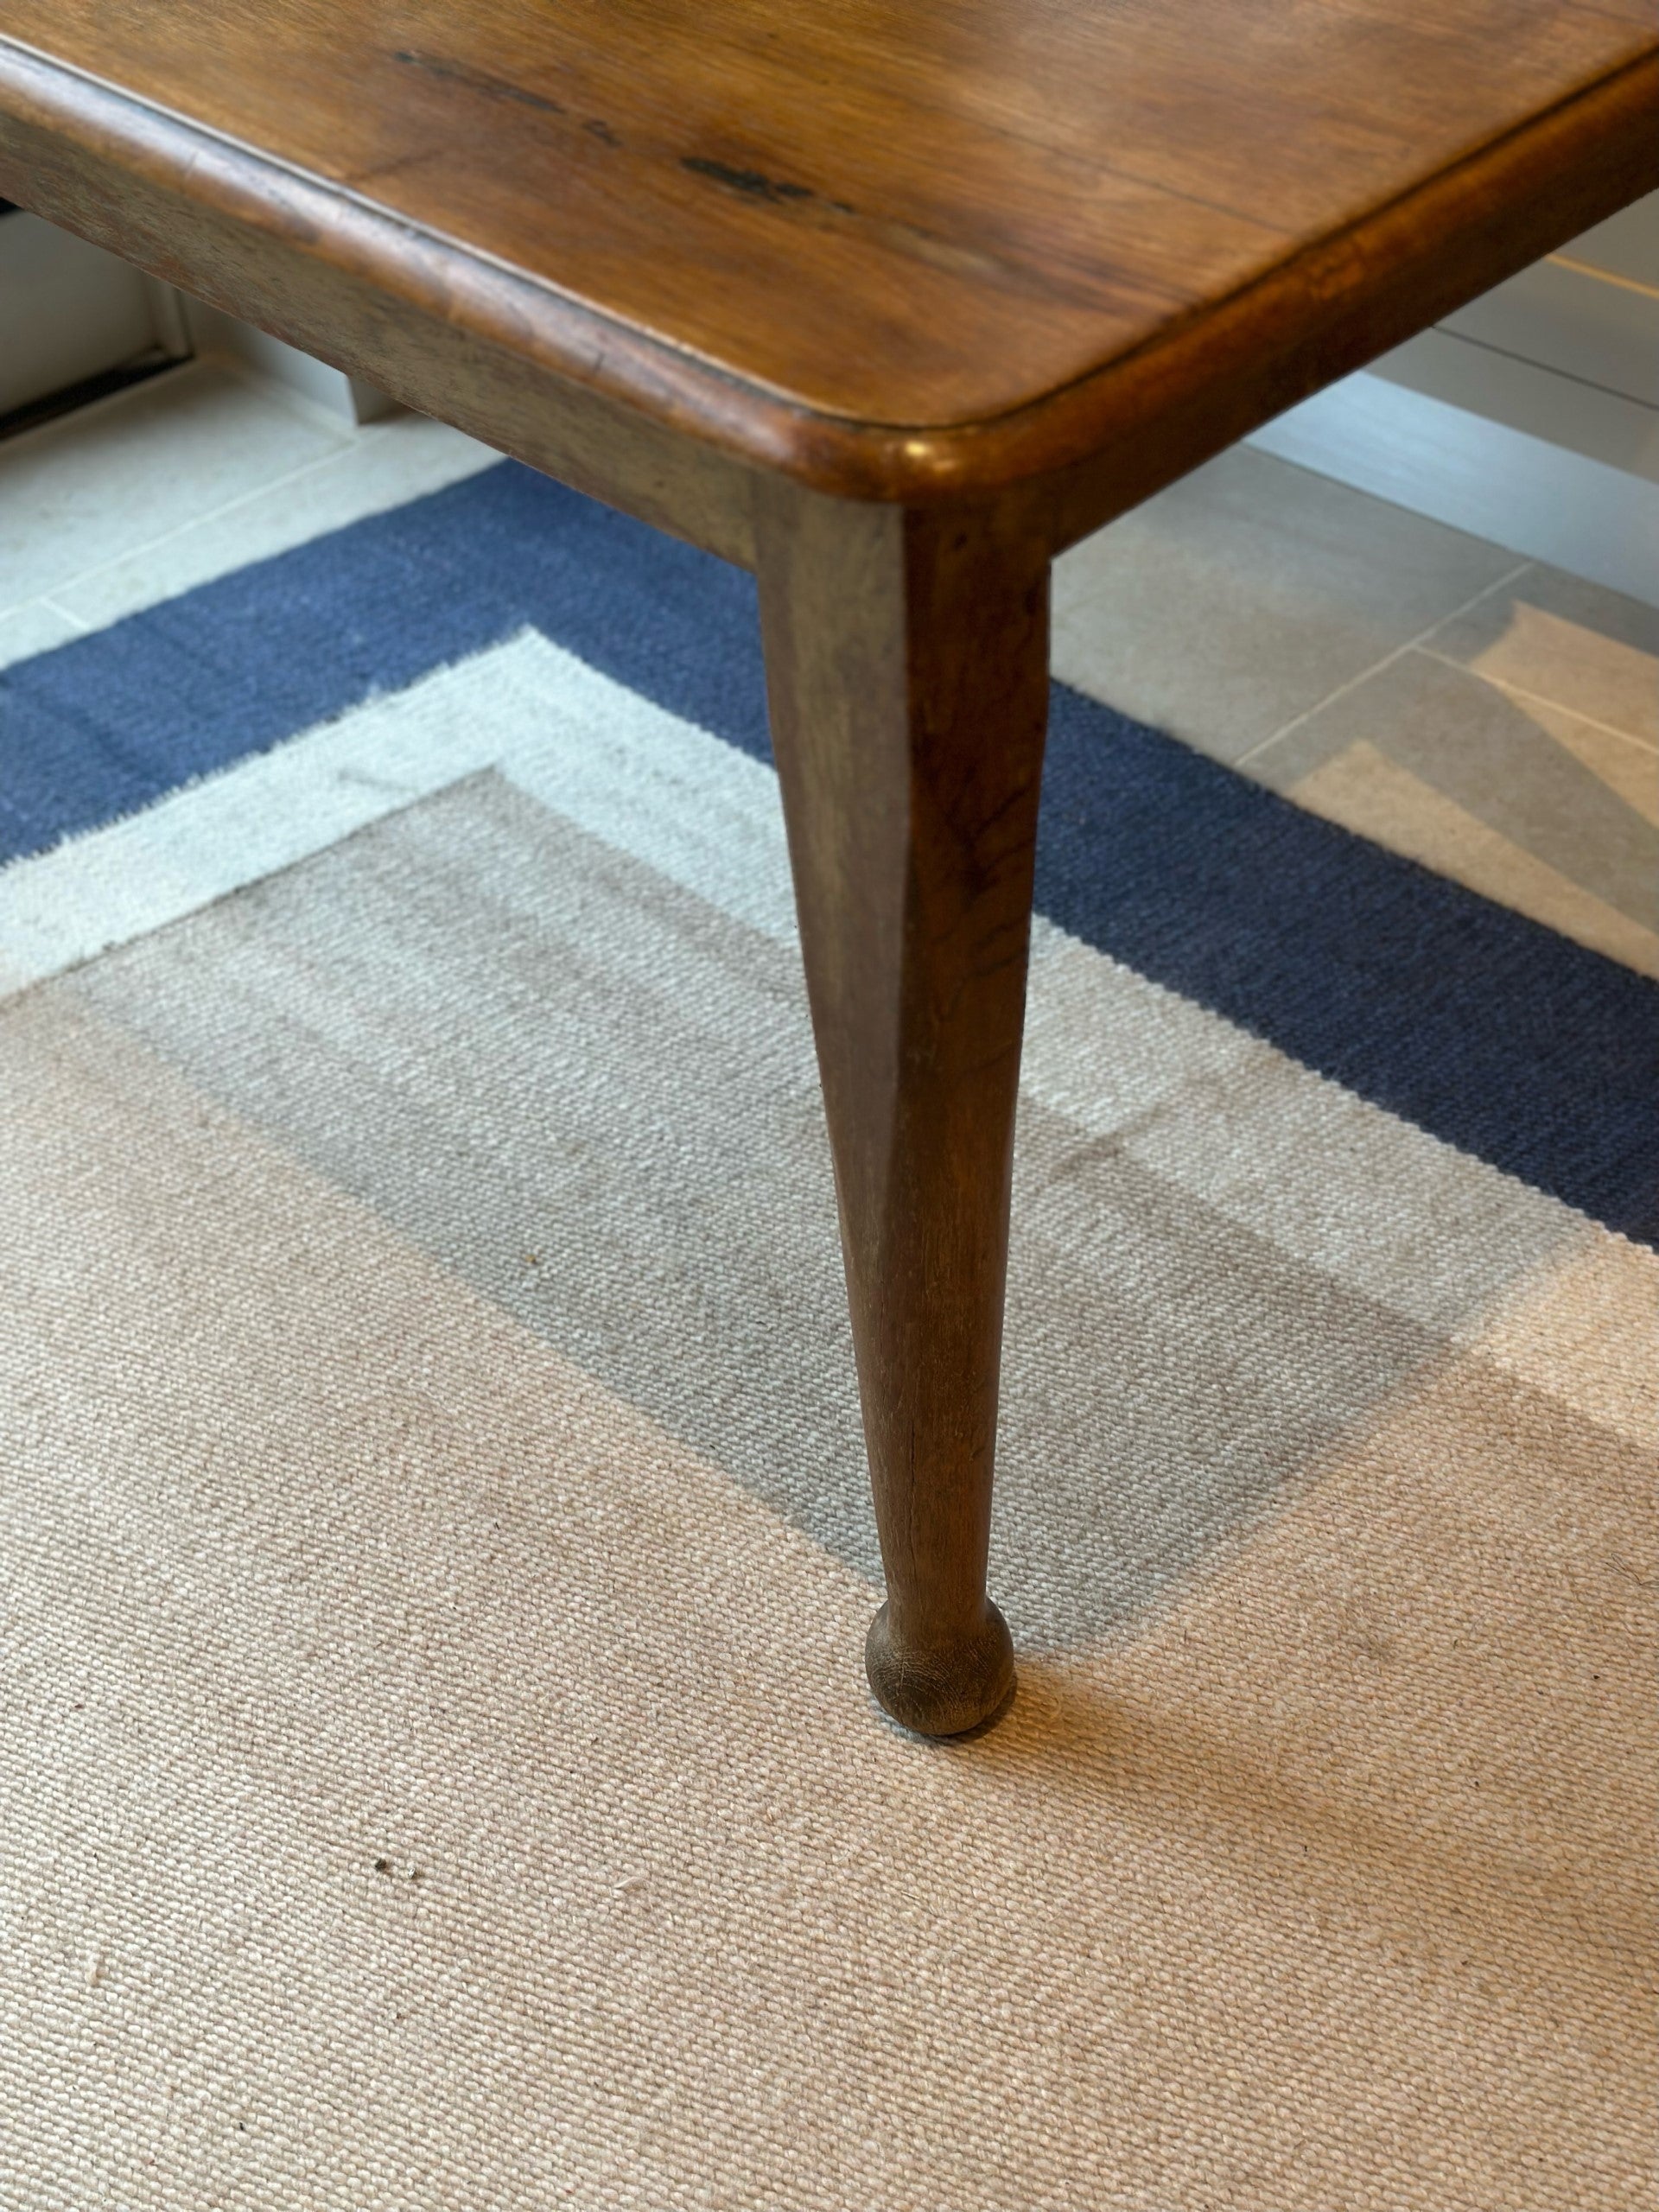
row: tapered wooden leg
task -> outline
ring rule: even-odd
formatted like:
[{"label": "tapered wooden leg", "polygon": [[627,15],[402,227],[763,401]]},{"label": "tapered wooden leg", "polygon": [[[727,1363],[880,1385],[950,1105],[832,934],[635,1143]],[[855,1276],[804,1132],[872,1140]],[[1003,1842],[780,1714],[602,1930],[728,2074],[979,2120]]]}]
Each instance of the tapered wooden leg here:
[{"label": "tapered wooden leg", "polygon": [[844,1260],[887,1598],[866,1646],[871,1686],[888,1713],[918,1732],[942,1736],[970,1728],[1004,1703],[1014,1680],[1009,1630],[985,1593],[1014,1130],[1028,947],[1034,842],[1047,691],[1047,549],[1009,515],[900,510],[829,499],[778,483],[760,494],[759,575],[770,702],[814,1027],[836,1167]]}]

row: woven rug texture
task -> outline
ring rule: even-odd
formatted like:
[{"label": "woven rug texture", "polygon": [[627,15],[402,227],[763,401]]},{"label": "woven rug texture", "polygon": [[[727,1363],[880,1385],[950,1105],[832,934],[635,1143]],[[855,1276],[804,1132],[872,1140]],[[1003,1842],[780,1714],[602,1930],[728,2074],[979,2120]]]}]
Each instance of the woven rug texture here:
[{"label": "woven rug texture", "polygon": [[0,2201],[16,2210],[608,2206],[810,2212],[1601,2212],[1651,2202],[1656,1166],[1651,982],[1292,807],[1078,694],[1057,690],[1018,1152],[993,1584],[1020,1647],[1019,1697],[988,1734],[928,1745],[885,1723],[861,1684],[861,1637],[880,1590],[822,1122],[746,579],[505,465],[0,673]]}]

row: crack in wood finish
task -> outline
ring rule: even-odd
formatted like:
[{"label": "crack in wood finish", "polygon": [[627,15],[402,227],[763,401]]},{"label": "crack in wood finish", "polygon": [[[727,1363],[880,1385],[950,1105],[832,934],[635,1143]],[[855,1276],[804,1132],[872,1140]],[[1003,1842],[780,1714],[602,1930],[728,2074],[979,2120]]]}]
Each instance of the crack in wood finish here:
[{"label": "crack in wood finish", "polygon": [[1046,684],[1046,582],[1051,556],[1263,422],[1659,184],[1659,23],[1652,0],[841,0],[787,15],[764,0],[0,0],[0,194],[604,500],[758,571],[774,729],[836,1177],[864,1414],[889,1593],[868,1654],[877,1695],[909,1726],[948,1733],[994,1711],[1012,1682],[1007,1632],[984,1595],[1010,1161]]}]

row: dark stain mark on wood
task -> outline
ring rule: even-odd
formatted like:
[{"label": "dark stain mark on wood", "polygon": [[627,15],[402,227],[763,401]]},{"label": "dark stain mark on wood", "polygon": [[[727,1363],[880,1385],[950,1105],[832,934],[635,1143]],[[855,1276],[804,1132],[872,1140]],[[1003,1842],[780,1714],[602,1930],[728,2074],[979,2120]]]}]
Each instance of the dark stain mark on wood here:
[{"label": "dark stain mark on wood", "polygon": [[[505,101],[562,118],[570,114],[568,108],[556,99],[447,60],[414,50],[396,48],[391,54],[396,61],[418,69],[442,82],[456,85],[490,99]],[[588,118],[582,120],[582,130],[607,147],[620,147],[623,141],[607,121],[600,118]]]},{"label": "dark stain mark on wood", "polygon": [[868,236],[939,267],[981,281],[988,280],[1016,290],[1041,293],[1049,289],[1019,266],[1005,263],[995,253],[943,239],[913,224],[897,219],[864,217],[847,201],[823,197],[805,185],[772,178],[759,170],[738,167],[707,156],[681,156],[681,166],[688,171],[753,199],[774,205],[798,203],[819,212],[862,223]]},{"label": "dark stain mark on wood", "polygon": [[[815,200],[817,196],[810,187],[770,178],[760,171],[740,168],[708,157],[683,156],[681,166],[693,174],[709,179],[748,196],[774,203]],[[829,202],[840,212],[852,213],[839,202]]]},{"label": "dark stain mark on wood", "polygon": [[492,98],[561,117],[569,112],[562,104],[548,97],[449,60],[416,51],[396,48],[391,58],[402,64],[415,67],[444,83],[456,85]]}]

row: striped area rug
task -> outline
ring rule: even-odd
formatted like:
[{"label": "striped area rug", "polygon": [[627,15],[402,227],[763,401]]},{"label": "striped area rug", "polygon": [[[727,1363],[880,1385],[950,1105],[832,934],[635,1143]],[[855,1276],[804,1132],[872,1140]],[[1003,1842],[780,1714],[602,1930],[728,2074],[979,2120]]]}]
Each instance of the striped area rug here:
[{"label": "striped area rug", "polygon": [[1020,1647],[1020,1696],[988,1736],[930,1745],[888,1726],[863,1693],[859,1654],[879,1577],[748,580],[507,464],[181,595],[0,674],[0,1574],[5,1633],[0,1732],[0,2196],[10,2207],[756,2207],[756,2212],[1601,2212],[1648,2202],[1651,1599],[1659,1163],[1652,982],[1316,818],[1076,692],[1056,687],[1017,1172],[994,1586]]}]

